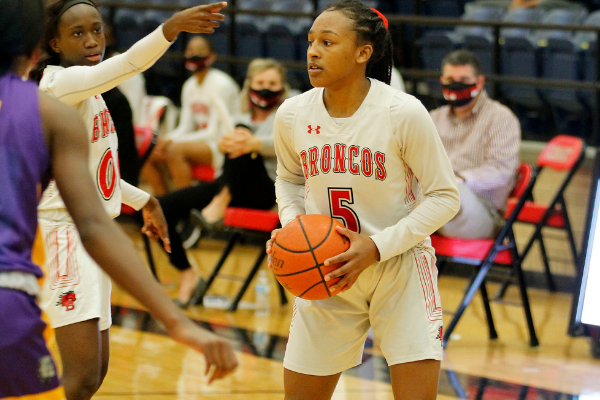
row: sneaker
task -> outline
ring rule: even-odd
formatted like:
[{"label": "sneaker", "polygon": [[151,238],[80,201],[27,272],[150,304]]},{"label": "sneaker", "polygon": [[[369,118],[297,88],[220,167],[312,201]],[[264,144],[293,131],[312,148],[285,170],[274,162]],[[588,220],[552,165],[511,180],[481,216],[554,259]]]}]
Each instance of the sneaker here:
[{"label": "sneaker", "polygon": [[225,219],[221,218],[214,222],[208,222],[204,217],[200,211],[196,209],[192,209],[190,212],[190,220],[194,225],[199,227],[209,232],[215,231],[223,229],[224,225],[224,220]]},{"label": "sneaker", "polygon": [[201,228],[195,225],[188,221],[187,220],[180,234],[182,241],[184,249],[189,249],[193,247],[197,244],[200,239],[201,235]]}]

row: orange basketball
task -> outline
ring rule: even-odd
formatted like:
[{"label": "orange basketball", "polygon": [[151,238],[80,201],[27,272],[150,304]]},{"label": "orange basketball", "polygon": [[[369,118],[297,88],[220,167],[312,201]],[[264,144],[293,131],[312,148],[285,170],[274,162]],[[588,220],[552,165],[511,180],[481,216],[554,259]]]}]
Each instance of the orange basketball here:
[{"label": "orange basketball", "polygon": [[331,292],[329,287],[335,284],[340,279],[334,279],[326,282],[324,278],[330,272],[340,267],[341,263],[324,266],[324,261],[345,251],[350,247],[350,241],[335,230],[335,226],[343,226],[339,222],[325,215],[312,214],[302,216],[293,220],[278,232],[272,247],[272,269],[280,284],[295,296],[311,300],[319,300],[336,295],[338,292]]}]

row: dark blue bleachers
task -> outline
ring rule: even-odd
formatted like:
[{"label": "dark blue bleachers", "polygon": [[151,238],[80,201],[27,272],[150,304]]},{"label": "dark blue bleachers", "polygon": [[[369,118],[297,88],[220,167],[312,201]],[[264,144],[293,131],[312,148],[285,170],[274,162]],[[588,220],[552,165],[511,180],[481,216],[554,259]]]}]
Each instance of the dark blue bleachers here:
[{"label": "dark blue bleachers", "polygon": [[[416,42],[420,48],[420,57],[422,65],[425,69],[433,69],[441,72],[441,63],[444,57],[454,50],[461,48],[464,45],[465,35],[469,36],[473,43],[478,40],[479,37],[486,38],[491,42],[491,32],[490,28],[479,27],[475,26],[472,27],[460,26],[451,31],[447,32],[443,31],[438,31],[428,32]],[[496,7],[473,7],[471,11],[460,17],[464,20],[475,21],[480,21],[499,20],[503,14],[503,10]],[[441,86],[437,79],[432,79],[427,81],[430,87],[433,96],[438,99],[442,99]],[[491,69],[491,57],[484,54],[481,59],[485,66],[484,71],[489,72]]]},{"label": "dark blue bleachers", "polygon": [[116,10],[114,17],[114,26],[117,33],[117,43],[119,48],[123,49],[127,49],[144,36],[141,29],[142,19],[141,13],[137,10],[127,9],[124,8]]}]

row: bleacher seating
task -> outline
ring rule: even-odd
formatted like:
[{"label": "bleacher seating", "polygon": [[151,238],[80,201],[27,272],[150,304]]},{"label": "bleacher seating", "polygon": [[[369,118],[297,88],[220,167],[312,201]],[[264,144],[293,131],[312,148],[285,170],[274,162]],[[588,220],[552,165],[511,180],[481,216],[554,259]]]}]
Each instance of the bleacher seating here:
[{"label": "bleacher seating", "polygon": [[[598,79],[596,68],[597,34],[593,32],[580,32],[575,34],[573,38],[574,46],[578,53],[578,58],[581,68],[582,80],[595,83]],[[583,103],[590,109],[597,107],[595,100],[595,94],[591,91],[580,91],[578,94]],[[600,11],[595,11],[587,17],[583,24],[585,26],[600,26]]]},{"label": "bleacher seating", "polygon": [[[475,43],[479,37],[487,37],[491,40],[491,28],[472,26],[458,26],[452,31],[431,31],[426,33],[418,42],[423,67],[427,69],[434,69],[440,71],[442,61],[445,56],[454,50],[464,46],[465,35],[469,37],[470,43]],[[499,20],[504,13],[503,9],[495,7],[473,7],[470,12],[464,14],[461,19],[469,21],[492,21]],[[442,99],[441,86],[437,79],[428,80],[432,93],[435,98]],[[487,57],[483,56],[481,59],[482,63],[487,63],[484,72],[489,72],[491,69],[491,57]]]},{"label": "bleacher seating", "polygon": [[142,14],[137,10],[123,8],[116,10],[114,18],[114,25],[117,32],[117,43],[120,49],[127,49],[143,37],[141,28],[142,18]]},{"label": "bleacher seating", "polygon": [[[588,81],[596,82],[596,33],[553,30],[534,30],[518,28],[501,28],[500,33],[500,74],[506,76]],[[583,5],[565,0],[543,0],[534,8],[518,8],[507,12],[509,0],[450,1],[446,0],[367,0],[366,4],[386,13],[414,14],[449,17],[458,16],[464,20],[501,20],[507,22],[537,22],[557,24],[582,24],[586,26],[600,26],[600,12],[588,14]],[[247,58],[272,57],[281,60],[303,61],[305,57],[307,31],[312,23],[311,17],[260,16],[241,13],[236,15],[235,44],[236,49],[233,55]],[[539,132],[552,128],[549,110],[553,110],[555,125],[573,116],[589,124],[589,111],[595,107],[595,93],[591,90],[548,88],[502,83],[496,86],[488,82],[486,88],[490,94],[511,106],[528,131],[527,122],[533,114],[537,124],[546,122]],[[435,27],[421,26],[419,30],[417,59],[422,68],[439,71],[442,58],[454,49],[467,48],[480,57],[484,74],[491,74],[493,67],[494,34],[492,28],[479,26]],[[126,49],[165,20],[173,12],[154,9],[134,9],[125,7],[110,11],[107,7],[103,11],[106,17],[111,16],[116,29],[119,48]],[[161,60],[147,74],[150,78],[149,86],[167,86],[158,91],[153,87],[151,92],[175,98],[170,92],[177,92],[175,86],[180,85],[183,68],[178,60]],[[313,12],[314,2],[307,0],[237,0],[237,10],[259,10]],[[231,54],[229,32],[231,16],[226,13],[226,19],[211,37],[218,55]],[[183,7],[206,3],[212,0],[121,0],[123,4],[176,5]],[[291,71],[288,77],[293,86],[305,88],[307,81],[306,71]],[[427,79],[431,94],[437,103],[443,99],[438,79]],[[168,51],[180,54],[185,43],[185,34],[178,40]],[[413,24],[403,24],[404,40],[409,41],[415,31]],[[246,71],[246,65],[235,65],[233,70],[235,79],[243,77]],[[318,0],[318,10],[323,10],[330,0]],[[408,50],[401,56],[404,61],[411,59]],[[392,23],[392,34],[398,35],[399,29]],[[222,63],[216,67],[227,70],[226,65]],[[583,137],[586,133],[568,131]],[[497,94],[493,92],[494,87],[501,89]]]}]

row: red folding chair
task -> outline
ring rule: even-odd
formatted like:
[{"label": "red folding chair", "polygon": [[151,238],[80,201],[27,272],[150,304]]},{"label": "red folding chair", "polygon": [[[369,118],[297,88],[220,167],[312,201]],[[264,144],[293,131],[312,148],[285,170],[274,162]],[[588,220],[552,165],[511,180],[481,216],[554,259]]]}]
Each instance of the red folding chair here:
[{"label": "red folding chair", "polygon": [[214,180],[215,176],[215,169],[211,166],[198,164],[194,164],[192,167],[192,174],[193,178],[199,181],[208,182]]},{"label": "red folding chair", "polygon": [[518,254],[513,228],[518,214],[531,194],[537,175],[527,163],[520,163],[517,182],[510,197],[516,199],[516,203],[510,212],[505,213],[506,223],[495,239],[461,239],[441,236],[436,234],[431,235],[432,244],[440,262],[453,262],[475,266],[475,273],[472,277],[467,290],[449,325],[445,329],[443,340],[445,348],[452,333],[465,310],[472,300],[478,290],[481,292],[488,325],[490,338],[494,340],[498,337],[490,307],[490,302],[484,280],[492,267],[496,265],[504,268],[511,268],[516,276],[529,332],[531,347],[539,344],[535,331],[523,272],[521,268],[522,257]]},{"label": "red folding chair", "polygon": [[[242,282],[242,286],[237,292],[228,309],[230,311],[236,310],[242,298],[259,269],[266,256],[265,244],[261,242],[261,249],[251,269],[244,278],[219,273],[229,255],[240,238],[245,235],[258,235],[265,239],[265,243],[270,237],[271,232],[279,226],[279,217],[277,213],[272,211],[230,207],[226,211],[223,222],[225,229],[232,233],[221,256],[206,282],[201,281],[195,289],[190,299],[190,304],[202,304],[204,297],[216,278]],[[287,299],[283,287],[278,284],[279,290],[281,305],[287,304]]]},{"label": "red folding chair", "polygon": [[[577,267],[578,254],[564,196],[565,190],[584,159],[585,153],[585,145],[582,139],[564,135],[559,135],[549,141],[540,154],[537,161],[536,173],[547,167],[558,172],[567,172],[555,195],[548,205],[544,205],[527,200],[517,218],[517,222],[535,225],[535,230],[521,253],[521,258],[525,258],[537,240],[539,244],[544,266],[544,271],[548,285],[549,291],[556,291],[556,286],[550,270],[549,261],[542,232],[542,228],[552,228],[566,231],[569,245],[575,266]],[[498,293],[498,297],[502,297],[510,281],[505,281]],[[516,200],[512,199],[508,204],[507,212],[511,212],[515,206]]]},{"label": "red folding chair", "polygon": [[[134,126],[135,140],[139,158],[140,158],[140,165],[143,165],[148,158],[157,142],[157,133],[148,127]],[[156,269],[151,249],[150,240],[144,233],[141,234],[149,266],[152,273],[157,280],[159,280]],[[136,211],[132,208],[122,203],[120,219],[122,222],[125,218],[129,222],[139,225],[139,218],[136,218]]]}]

